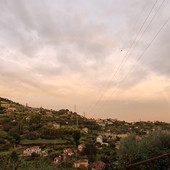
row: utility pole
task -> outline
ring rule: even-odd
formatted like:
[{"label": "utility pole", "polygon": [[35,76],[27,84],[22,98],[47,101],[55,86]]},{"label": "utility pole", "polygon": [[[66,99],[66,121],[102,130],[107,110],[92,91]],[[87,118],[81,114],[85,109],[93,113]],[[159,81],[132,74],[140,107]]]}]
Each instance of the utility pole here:
[{"label": "utility pole", "polygon": [[[76,103],[74,106],[74,111],[77,115],[76,116],[76,127],[78,131],[78,114],[76,112]],[[77,147],[75,151],[76,161],[76,165],[77,163],[78,158],[77,151],[78,153],[78,148]],[[77,170],[77,165],[76,168]]]},{"label": "utility pole", "polygon": [[77,115],[76,116],[76,126],[78,130],[78,114],[76,112],[76,105],[74,105],[74,111]]}]

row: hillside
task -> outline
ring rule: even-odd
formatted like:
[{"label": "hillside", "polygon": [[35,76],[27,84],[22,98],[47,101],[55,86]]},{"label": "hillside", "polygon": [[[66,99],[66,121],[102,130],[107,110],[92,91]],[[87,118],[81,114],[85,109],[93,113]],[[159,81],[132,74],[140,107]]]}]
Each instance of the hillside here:
[{"label": "hillside", "polygon": [[[139,139],[143,138],[153,132],[160,131],[164,133],[170,132],[170,124],[163,122],[139,122],[129,123],[124,121],[120,121],[116,119],[89,119],[67,109],[63,109],[56,111],[43,108],[34,108],[29,106],[25,106],[7,99],[1,97],[0,100],[0,160],[1,163],[1,156],[15,154],[23,158],[20,160],[24,163],[30,164],[29,160],[37,162],[36,159],[41,160],[43,155],[48,158],[45,162],[50,165],[54,158],[60,156],[62,157],[63,166],[72,167],[75,160],[76,153],[78,152],[77,156],[82,159],[84,158],[88,159],[91,164],[96,160],[102,161],[106,164],[110,164],[111,160],[117,164],[117,152],[120,146],[120,141],[132,134],[136,134]],[[40,157],[34,158],[38,156],[33,154],[24,156],[27,147],[32,148],[38,147],[40,152],[37,151]],[[86,146],[88,150],[80,151],[76,149],[81,143],[80,147]],[[69,148],[69,152],[73,151],[73,156],[68,156],[64,150]],[[27,158],[27,156],[31,156],[31,158]],[[64,165],[67,162],[68,166]],[[63,154],[67,155],[66,158]],[[65,158],[66,162],[64,163]]]}]

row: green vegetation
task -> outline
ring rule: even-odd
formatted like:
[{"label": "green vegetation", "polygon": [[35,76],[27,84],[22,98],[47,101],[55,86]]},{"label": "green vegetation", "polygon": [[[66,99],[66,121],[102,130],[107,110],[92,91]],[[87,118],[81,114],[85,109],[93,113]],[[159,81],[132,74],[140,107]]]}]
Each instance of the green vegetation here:
[{"label": "green vegetation", "polygon": [[[64,109],[57,111],[40,108],[35,108],[24,106],[7,99],[0,98],[2,106],[0,106],[0,169],[32,170],[37,169],[51,170],[56,169],[74,169],[74,163],[76,160],[87,159],[90,167],[97,161],[102,161],[105,165],[103,170],[122,169],[128,164],[137,162],[151,158],[165,153],[170,152],[170,124],[163,122],[138,122],[130,123],[113,119],[98,120],[92,119],[88,119],[66,109]],[[28,155],[23,155],[28,147],[39,146],[41,151],[38,153],[34,152]],[[162,159],[154,162],[158,167],[169,168],[167,164],[166,160]],[[55,165],[53,159],[60,156],[61,160],[60,164]],[[145,166],[141,166],[137,169],[150,169],[150,163]],[[80,143],[84,148],[79,149]],[[8,109],[7,105],[13,108],[12,109]],[[77,120],[78,118],[78,126],[76,126]]]},{"label": "green vegetation", "polygon": [[[120,165],[128,164],[137,162],[141,161],[160,155],[170,152],[170,133],[166,132],[162,132],[158,131],[159,132],[154,132],[147,135],[140,139],[137,139],[136,135],[130,135],[127,137],[121,140],[121,144],[118,153]],[[160,168],[168,168],[168,164],[167,160],[158,160],[160,161],[155,161],[155,164]],[[151,165],[147,164],[146,167],[142,167],[145,169],[149,169]]]},{"label": "green vegetation", "polygon": [[32,140],[25,139],[21,140],[20,144],[25,145],[34,145],[49,144],[65,144],[68,142],[66,140],[62,139],[40,139]]}]

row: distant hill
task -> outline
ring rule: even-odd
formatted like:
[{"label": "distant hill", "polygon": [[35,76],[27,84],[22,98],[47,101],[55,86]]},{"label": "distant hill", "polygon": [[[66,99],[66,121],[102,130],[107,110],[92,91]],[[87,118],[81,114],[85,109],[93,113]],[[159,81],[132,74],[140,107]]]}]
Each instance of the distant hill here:
[{"label": "distant hill", "polygon": [[100,130],[110,132],[115,134],[119,134],[136,133],[140,135],[148,133],[151,131],[160,130],[170,130],[170,124],[168,123],[156,121],[157,122],[149,122],[151,121],[145,122],[143,121],[130,123],[128,122],[122,121],[115,119],[90,119],[80,115],[67,109],[61,109],[57,111],[56,110],[41,108],[43,107],[37,108],[31,107],[26,105],[26,106],[23,105],[8,99],[0,97],[0,105],[1,103],[0,111],[0,115],[8,115],[8,117],[12,116],[16,116],[21,117],[20,115],[25,118],[31,117],[33,115],[40,114],[43,118],[43,122],[44,124],[48,124],[50,122],[54,122],[59,123],[63,126],[67,127],[68,128],[76,128],[77,126],[81,129],[85,127],[95,130]]}]

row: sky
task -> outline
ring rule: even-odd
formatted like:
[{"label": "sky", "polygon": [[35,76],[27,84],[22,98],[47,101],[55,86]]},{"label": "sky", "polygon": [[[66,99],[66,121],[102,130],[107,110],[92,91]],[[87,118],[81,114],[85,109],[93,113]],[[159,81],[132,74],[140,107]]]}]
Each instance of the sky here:
[{"label": "sky", "polygon": [[170,46],[170,0],[98,0],[55,0],[0,0],[0,89],[0,96],[13,100],[20,103],[35,107],[42,107],[55,110],[64,109],[74,110],[76,104],[76,111],[81,115],[85,113],[88,118],[116,118],[120,120],[131,121],[163,121],[170,122],[170,58],[169,54]]}]

